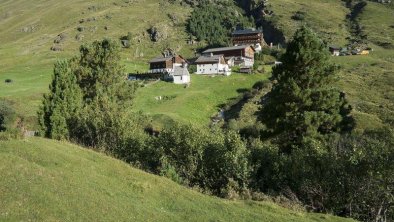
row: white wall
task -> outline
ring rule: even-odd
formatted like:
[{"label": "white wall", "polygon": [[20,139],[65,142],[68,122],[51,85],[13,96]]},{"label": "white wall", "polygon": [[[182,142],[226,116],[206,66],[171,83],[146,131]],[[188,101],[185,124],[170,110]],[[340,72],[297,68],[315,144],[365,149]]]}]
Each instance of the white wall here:
[{"label": "white wall", "polygon": [[214,63],[216,64],[197,64],[197,70],[196,74],[216,74],[220,71],[217,71],[222,67],[218,66],[223,64]]},{"label": "white wall", "polygon": [[205,74],[209,75],[216,74],[220,74],[227,75],[227,76],[231,74],[231,70],[228,65],[229,64],[222,64],[216,63],[214,64],[197,64],[197,70],[196,74]]},{"label": "white wall", "polygon": [[185,84],[190,82],[190,75],[185,75],[183,76],[173,76],[174,82],[176,84]]}]

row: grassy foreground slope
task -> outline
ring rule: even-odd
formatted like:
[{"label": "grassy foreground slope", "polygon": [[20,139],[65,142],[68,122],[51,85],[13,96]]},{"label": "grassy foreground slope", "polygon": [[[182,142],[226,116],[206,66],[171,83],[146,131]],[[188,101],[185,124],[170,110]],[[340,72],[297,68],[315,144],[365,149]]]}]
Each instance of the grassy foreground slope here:
[{"label": "grassy foreground slope", "polygon": [[120,161],[104,155],[66,143],[36,138],[31,138],[27,140],[0,142],[0,221],[25,221],[29,220],[38,221],[352,221],[328,215],[294,212],[280,207],[268,202],[236,201],[229,201],[201,194],[178,185],[170,180],[142,172]]}]

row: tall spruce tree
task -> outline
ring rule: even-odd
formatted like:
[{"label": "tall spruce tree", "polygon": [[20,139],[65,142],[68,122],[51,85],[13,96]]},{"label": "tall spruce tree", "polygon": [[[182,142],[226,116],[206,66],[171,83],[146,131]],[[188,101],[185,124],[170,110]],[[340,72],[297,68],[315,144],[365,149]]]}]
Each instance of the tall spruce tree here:
[{"label": "tall spruce tree", "polygon": [[77,80],[71,69],[70,65],[68,61],[59,61],[55,64],[53,78],[49,88],[50,92],[44,95],[43,102],[38,113],[38,118],[42,134],[49,138],[58,139],[69,139],[70,135],[69,127],[75,127],[77,120],[78,113],[82,105],[82,96],[81,91],[77,83]]},{"label": "tall spruce tree", "polygon": [[118,43],[108,39],[105,39],[101,41],[95,41],[91,44],[85,44],[80,47],[80,56],[73,59],[73,71],[77,77],[79,86],[82,90],[84,97],[86,103],[92,102],[95,98],[105,95],[111,97],[111,100],[121,103],[132,100],[129,99],[133,96],[135,89],[135,84],[131,84],[125,80],[127,76],[123,65],[121,65],[120,48]]},{"label": "tall spruce tree", "polygon": [[127,109],[130,109],[132,98],[137,87],[134,82],[126,81],[126,73],[124,67],[121,65],[120,48],[116,41],[105,39],[101,41],[95,41],[91,44],[82,45],[80,48],[80,56],[73,59],[73,69],[83,94],[84,106],[83,113],[79,120],[78,141],[86,145],[98,147],[107,147],[116,146],[116,144],[121,144],[128,130],[126,128],[131,126],[124,126],[132,117]]},{"label": "tall spruce tree", "polygon": [[292,41],[288,45],[286,53],[282,56],[281,60],[283,64],[278,66],[273,69],[272,77],[274,84],[272,89],[263,100],[264,105],[260,116],[262,120],[266,125],[268,134],[272,135],[276,135],[283,147],[292,147],[292,145],[300,145],[307,137],[318,138],[325,134],[338,131],[344,128],[344,121],[349,115],[351,108],[347,103],[343,94],[335,87],[337,68],[330,60],[326,45],[317,36],[313,31],[306,27],[302,27],[295,34]]},{"label": "tall spruce tree", "polygon": [[116,42],[105,39],[102,41],[96,41],[91,44],[81,45],[80,52],[80,56],[71,59],[67,61],[60,61],[55,64],[54,74],[49,93],[44,95],[43,104],[39,112],[39,121],[43,135],[50,138],[59,139],[71,139],[87,145],[96,146],[106,146],[112,144],[117,137],[114,135],[122,134],[120,125],[124,120],[129,118],[127,110],[130,101],[136,89],[135,84],[126,81],[126,75],[123,67],[120,63],[120,48]]}]

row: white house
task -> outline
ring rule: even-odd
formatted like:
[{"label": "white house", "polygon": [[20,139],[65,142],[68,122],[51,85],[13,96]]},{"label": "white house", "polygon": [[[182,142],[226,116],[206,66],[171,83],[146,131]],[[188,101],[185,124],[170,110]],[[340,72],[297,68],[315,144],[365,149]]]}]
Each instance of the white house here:
[{"label": "white house", "polygon": [[186,84],[190,83],[190,74],[187,68],[187,64],[183,64],[185,65],[179,66],[174,67],[173,82],[176,84]]},{"label": "white house", "polygon": [[203,55],[198,58],[195,62],[197,66],[197,70],[196,74],[205,75],[203,74],[211,75],[216,74],[220,74],[228,76],[231,74],[231,70],[226,62],[226,61],[223,55],[216,55],[210,54],[208,55]]},{"label": "white house", "polygon": [[211,55],[209,54],[218,55],[222,55],[227,59],[230,61],[231,56],[234,60],[229,63],[230,67],[236,65],[248,67],[253,67],[254,63],[254,58],[255,50],[252,46],[248,45],[241,45],[237,46],[225,47],[218,48],[214,48],[206,50],[201,54],[206,55]]}]

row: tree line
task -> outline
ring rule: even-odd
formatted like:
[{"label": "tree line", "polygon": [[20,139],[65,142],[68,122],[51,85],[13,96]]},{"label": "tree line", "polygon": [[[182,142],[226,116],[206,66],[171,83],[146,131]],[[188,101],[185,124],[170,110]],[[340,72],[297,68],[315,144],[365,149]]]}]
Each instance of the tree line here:
[{"label": "tree line", "polygon": [[164,176],[186,186],[195,187],[204,192],[226,198],[259,199],[259,194],[263,193],[273,196],[282,196],[315,212],[326,212],[367,221],[393,221],[394,157],[394,132],[389,128],[352,132],[356,123],[351,114],[352,107],[348,104],[345,94],[335,87],[338,67],[330,62],[326,46],[309,28],[302,27],[295,35],[281,58],[283,64],[274,68],[272,76],[272,90],[260,99],[262,108],[259,112],[259,124],[264,127],[256,127],[256,132],[243,134],[229,128],[212,127],[204,128],[178,123],[166,126],[158,135],[149,134],[149,117],[131,111],[137,85],[126,80],[125,72],[120,63],[119,48],[116,43],[110,40],[97,41],[80,47],[80,56],[56,63],[52,82],[38,114],[42,135],[54,139],[67,140],[98,149],[144,170]]}]

